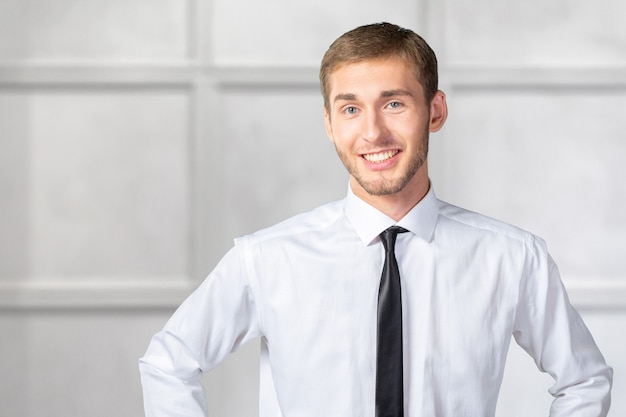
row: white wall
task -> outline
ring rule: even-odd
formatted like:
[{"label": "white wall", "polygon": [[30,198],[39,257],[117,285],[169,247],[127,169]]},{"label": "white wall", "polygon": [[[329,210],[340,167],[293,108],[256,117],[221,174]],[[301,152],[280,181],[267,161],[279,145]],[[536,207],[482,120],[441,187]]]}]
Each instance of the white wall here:
[{"label": "white wall", "polygon": [[[450,116],[443,131],[433,136],[430,167],[438,196],[455,203],[520,225],[546,238],[573,299],[616,373],[612,416],[626,414],[625,353],[626,341],[626,144],[626,53],[625,4],[616,0],[493,1],[481,0],[306,1],[194,0],[0,0],[0,416],[142,416],[137,359],[177,304],[201,280],[230,245],[233,238],[345,194],[347,178],[324,134],[316,68],[328,44],[343,32],[360,24],[386,20],[413,28],[431,42],[441,61],[441,87],[448,93]],[[255,416],[258,343],[252,343],[206,377],[213,416]],[[536,371],[531,361],[513,346],[497,415],[511,417],[548,413],[550,380]]]}]

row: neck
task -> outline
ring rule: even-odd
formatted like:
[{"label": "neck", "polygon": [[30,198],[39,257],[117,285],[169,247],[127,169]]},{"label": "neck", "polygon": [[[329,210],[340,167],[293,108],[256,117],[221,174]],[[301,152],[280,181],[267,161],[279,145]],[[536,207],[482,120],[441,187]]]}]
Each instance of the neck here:
[{"label": "neck", "polygon": [[355,180],[351,177],[351,186],[354,194],[383,213],[396,221],[401,219],[416,205],[423,199],[430,189],[430,185],[427,173],[422,175],[418,172],[415,176],[400,192],[386,195],[373,195],[368,193],[357,184]]}]

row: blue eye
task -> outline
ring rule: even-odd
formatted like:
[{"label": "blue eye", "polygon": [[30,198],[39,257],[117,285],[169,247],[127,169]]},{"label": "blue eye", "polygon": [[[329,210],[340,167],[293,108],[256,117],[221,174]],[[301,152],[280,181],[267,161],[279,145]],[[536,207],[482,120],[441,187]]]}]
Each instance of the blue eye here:
[{"label": "blue eye", "polygon": [[395,109],[399,108],[403,105],[401,103],[397,101],[392,101],[394,102],[390,102],[388,105],[390,108]]},{"label": "blue eye", "polygon": [[353,106],[349,106],[344,109],[344,111],[345,113],[351,115],[356,114],[357,110],[357,108]]}]

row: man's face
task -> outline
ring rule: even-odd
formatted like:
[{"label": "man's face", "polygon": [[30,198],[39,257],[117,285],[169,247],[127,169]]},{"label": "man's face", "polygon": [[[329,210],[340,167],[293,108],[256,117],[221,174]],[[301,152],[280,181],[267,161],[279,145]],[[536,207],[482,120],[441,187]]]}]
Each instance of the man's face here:
[{"label": "man's face", "polygon": [[[359,62],[341,66],[329,76],[329,109],[325,109],[325,120],[327,133],[334,145],[341,160],[351,176],[352,188],[357,195],[383,196],[397,194],[408,188],[411,183],[428,180],[425,164],[427,156],[429,131],[439,130],[440,125],[434,126],[431,120],[430,103],[426,102],[423,88],[410,67],[399,56],[386,59]],[[442,93],[437,92],[445,107],[445,99]]]}]

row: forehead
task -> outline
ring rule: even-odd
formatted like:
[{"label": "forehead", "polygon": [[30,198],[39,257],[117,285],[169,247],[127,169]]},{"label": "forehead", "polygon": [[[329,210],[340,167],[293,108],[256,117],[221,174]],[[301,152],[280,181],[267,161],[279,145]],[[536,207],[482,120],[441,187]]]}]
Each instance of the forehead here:
[{"label": "forehead", "polygon": [[337,94],[352,94],[357,95],[368,94],[376,94],[385,90],[404,89],[424,91],[414,69],[406,60],[396,56],[386,58],[353,62],[343,64],[334,69],[330,74],[328,82],[329,99],[332,101]]}]

